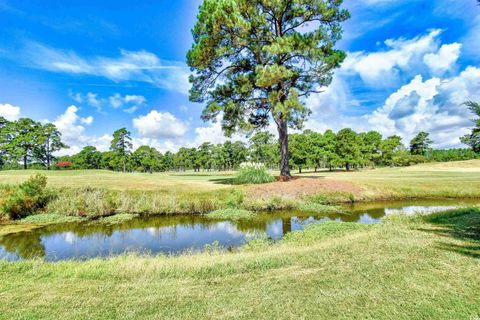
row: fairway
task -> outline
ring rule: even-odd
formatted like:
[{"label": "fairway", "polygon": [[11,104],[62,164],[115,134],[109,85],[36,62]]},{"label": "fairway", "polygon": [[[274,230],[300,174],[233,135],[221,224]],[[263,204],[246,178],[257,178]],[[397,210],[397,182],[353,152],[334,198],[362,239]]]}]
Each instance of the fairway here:
[{"label": "fairway", "polygon": [[[449,196],[455,197],[470,196],[480,196],[480,160],[471,160],[446,163],[431,163],[402,168],[389,168],[369,169],[350,172],[335,171],[331,172],[323,170],[315,173],[311,170],[301,174],[296,174],[295,177],[301,178],[348,181],[362,189],[359,196],[368,199],[408,196],[410,191],[410,197]],[[17,170],[15,171],[0,171],[0,182],[5,183],[17,183],[27,180],[29,176],[37,172],[41,172],[47,176],[49,185],[56,188],[69,187],[94,187],[121,191],[126,190],[149,191],[172,191],[198,193],[231,188],[246,189],[250,187],[238,186],[231,186],[231,180],[235,172],[196,172],[190,171],[184,172],[152,173],[126,173],[98,170],[50,171]],[[340,192],[345,191],[340,188],[336,191]],[[279,172],[273,172],[274,176]]]}]

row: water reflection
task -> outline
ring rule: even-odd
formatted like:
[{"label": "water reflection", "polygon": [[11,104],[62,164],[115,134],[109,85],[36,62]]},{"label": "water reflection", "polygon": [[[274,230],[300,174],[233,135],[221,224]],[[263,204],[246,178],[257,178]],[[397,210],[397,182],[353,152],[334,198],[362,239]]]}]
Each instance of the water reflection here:
[{"label": "water reflection", "polygon": [[206,245],[216,241],[225,248],[239,246],[255,235],[264,234],[275,240],[281,239],[286,233],[303,229],[306,225],[331,220],[345,222],[378,223],[383,216],[396,213],[400,210],[410,214],[420,211],[436,211],[466,205],[477,204],[475,200],[453,201],[428,201],[393,202],[358,204],[346,207],[348,214],[316,214],[296,212],[278,212],[258,215],[255,219],[247,221],[214,221],[198,216],[162,217],[139,218],[116,225],[106,225],[82,223],[50,226],[32,231],[8,235],[0,239],[0,257],[9,260],[27,259],[36,257],[51,261],[71,259],[83,259],[116,255],[131,251],[150,253],[176,253],[188,250],[201,250]]}]

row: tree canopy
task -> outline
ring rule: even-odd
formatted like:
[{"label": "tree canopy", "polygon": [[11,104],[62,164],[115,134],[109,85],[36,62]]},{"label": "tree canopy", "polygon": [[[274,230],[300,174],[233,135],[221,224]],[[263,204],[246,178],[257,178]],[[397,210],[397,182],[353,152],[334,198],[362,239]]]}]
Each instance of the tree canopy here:
[{"label": "tree canopy", "polygon": [[429,133],[425,132],[420,132],[411,140],[410,145],[410,152],[415,155],[427,155],[427,153],[431,148],[433,141],[429,139]]},{"label": "tree canopy", "polygon": [[470,101],[469,101],[465,103],[469,108],[478,118],[472,121],[476,122],[475,123],[475,127],[473,128],[471,133],[460,138],[461,142],[471,147],[474,152],[476,153],[480,153],[480,104],[476,102]]},{"label": "tree canopy", "polygon": [[290,174],[289,165],[288,128],[301,128],[310,111],[302,102],[302,98],[330,84],[333,70],[338,67],[345,57],[345,53],[334,48],[335,43],[341,38],[342,29],[340,24],[350,17],[348,11],[341,9],[342,0],[204,0],[200,8],[197,22],[193,30],[194,45],[187,55],[188,65],[192,68],[190,99],[195,102],[207,103],[202,116],[204,120],[216,120],[220,115],[223,129],[228,136],[238,130],[250,131],[266,127],[272,118],[276,124],[279,135],[281,156],[280,163],[281,175],[288,178]]}]

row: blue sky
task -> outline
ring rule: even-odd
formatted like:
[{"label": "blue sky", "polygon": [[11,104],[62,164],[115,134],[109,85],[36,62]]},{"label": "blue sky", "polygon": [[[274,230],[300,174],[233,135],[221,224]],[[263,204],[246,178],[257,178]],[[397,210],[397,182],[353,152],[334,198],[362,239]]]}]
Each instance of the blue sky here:
[{"label": "blue sky", "polygon": [[[200,0],[152,1],[114,1],[0,0],[0,114],[12,120],[22,116],[56,123],[71,148],[68,153],[77,152],[82,146],[90,144],[106,150],[112,131],[125,126],[133,133],[135,145],[148,144],[163,150],[174,150],[180,146],[197,145],[205,140],[220,142],[224,139],[218,124],[203,123],[199,118],[203,105],[190,103],[188,99],[188,69],[185,64],[185,55],[191,44],[191,33]],[[480,9],[473,0],[439,0],[435,1],[413,0],[345,0],[345,8],[350,10],[352,17],[345,25],[344,38],[337,46],[348,52],[348,58],[336,74],[332,84],[324,93],[312,96],[305,101],[313,112],[306,124],[307,128],[323,131],[329,128],[337,130],[347,126],[359,131],[375,129],[385,135],[400,134],[406,143],[418,131],[429,130],[437,147],[460,147],[458,137],[469,130],[471,116],[461,103],[468,99],[480,99]]]}]

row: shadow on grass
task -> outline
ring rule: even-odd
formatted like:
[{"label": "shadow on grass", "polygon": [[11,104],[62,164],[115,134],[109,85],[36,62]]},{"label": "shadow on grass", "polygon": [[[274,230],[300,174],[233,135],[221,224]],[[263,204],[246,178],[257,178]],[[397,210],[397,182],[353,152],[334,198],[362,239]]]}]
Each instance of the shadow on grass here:
[{"label": "shadow on grass", "polygon": [[215,184],[232,185],[234,185],[234,179],[232,178],[217,178],[215,179],[209,179],[209,181],[214,183]]},{"label": "shadow on grass", "polygon": [[463,241],[462,244],[447,242],[441,242],[438,246],[442,249],[455,252],[475,258],[480,258],[480,209],[472,208],[466,209],[459,209],[446,212],[433,214],[425,217],[425,221],[435,226],[435,228],[427,229],[426,228],[420,229],[422,231],[435,233],[443,237],[448,237]]}]

